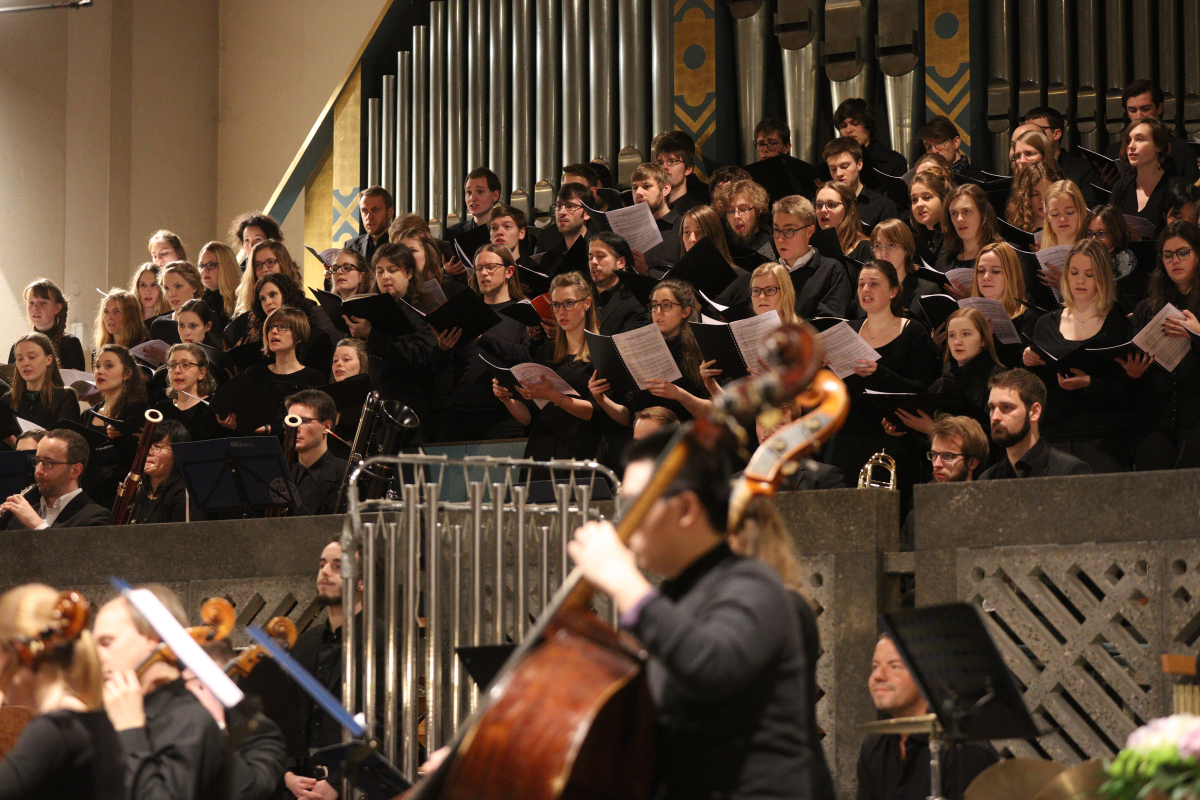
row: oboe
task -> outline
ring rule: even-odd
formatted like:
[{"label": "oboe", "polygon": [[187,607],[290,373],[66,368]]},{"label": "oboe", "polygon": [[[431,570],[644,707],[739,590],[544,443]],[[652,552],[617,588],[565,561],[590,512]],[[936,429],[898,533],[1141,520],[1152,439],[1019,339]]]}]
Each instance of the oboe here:
[{"label": "oboe", "polygon": [[[37,502],[38,491],[36,481],[25,488],[18,494],[31,503]],[[14,515],[12,511],[6,510],[0,513],[0,531],[6,528]]]},{"label": "oboe", "polygon": [[163,420],[162,413],[154,409],[150,409],[145,412],[146,423],[141,434],[137,451],[129,473],[119,486],[117,497],[112,512],[114,524],[119,525],[128,523],[134,498],[141,483],[145,464],[157,424]]}]

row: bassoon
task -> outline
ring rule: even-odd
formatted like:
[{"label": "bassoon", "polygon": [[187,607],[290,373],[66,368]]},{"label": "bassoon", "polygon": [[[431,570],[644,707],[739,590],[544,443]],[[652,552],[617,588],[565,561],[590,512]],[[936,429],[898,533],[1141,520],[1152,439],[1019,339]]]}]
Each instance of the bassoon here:
[{"label": "bassoon", "polygon": [[131,513],[133,501],[142,480],[145,464],[153,440],[155,428],[163,419],[162,413],[154,409],[148,409],[145,413],[146,423],[140,436],[138,448],[129,473],[119,486],[112,513],[114,524],[119,525],[127,524]]}]

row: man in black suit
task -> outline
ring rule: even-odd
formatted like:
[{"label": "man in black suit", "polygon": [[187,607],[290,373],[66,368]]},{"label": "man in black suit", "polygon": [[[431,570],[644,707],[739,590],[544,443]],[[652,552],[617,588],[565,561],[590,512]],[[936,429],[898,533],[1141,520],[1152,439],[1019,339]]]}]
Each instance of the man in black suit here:
[{"label": "man in black suit", "polygon": [[[663,497],[656,500],[626,546],[609,522],[588,523],[577,531],[569,552],[585,577],[615,600],[622,626],[633,632],[651,657],[647,674],[660,721],[656,797],[813,797],[814,747],[804,721],[813,714],[805,687],[808,666],[795,601],[770,567],[755,559],[734,555],[726,538],[730,486],[728,461],[722,452],[692,454]],[[621,492],[638,497],[646,488],[670,436],[662,432],[632,444]],[[657,588],[647,581],[639,567],[666,578]]]},{"label": "man in black suit", "polygon": [[359,211],[365,233],[349,241],[345,246],[360,253],[369,264],[379,245],[388,243],[388,228],[395,216],[395,205],[392,194],[381,186],[376,185],[368,188],[361,193],[359,201]]},{"label": "man in black suit", "polygon": [[987,480],[1091,474],[1092,468],[1081,459],[1051,447],[1048,442],[1040,437],[1039,423],[1047,398],[1046,388],[1041,379],[1028,370],[1016,368],[992,376],[988,383],[990,391],[988,405],[992,441],[999,447],[1005,448],[1006,457],[980,474],[979,480]]},{"label": "man in black suit", "polygon": [[479,226],[487,226],[493,208],[499,201],[501,194],[501,183],[496,173],[484,166],[473,170],[467,175],[464,191],[464,198],[467,214],[462,221],[446,228],[446,241],[453,241],[461,235]]},{"label": "man in black suit", "polygon": [[336,421],[337,411],[335,401],[326,393],[314,388],[295,393],[286,399],[287,412],[300,418],[301,424],[297,431],[295,446],[296,461],[290,465],[290,472],[301,502],[295,512],[296,516],[333,514],[337,512],[336,505],[338,491],[345,473],[346,461],[337,457],[327,449],[328,435]]},{"label": "man in black suit", "polygon": [[110,512],[92,501],[79,487],[79,478],[86,468],[89,460],[89,448],[83,437],[74,431],[56,429],[47,432],[38,445],[35,458],[35,479],[41,498],[36,508],[22,495],[9,496],[0,507],[0,511],[8,511],[13,515],[8,525],[9,530],[105,526],[113,524]]},{"label": "man in black suit", "polygon": [[[589,239],[589,274],[596,288],[600,322],[600,334],[609,336],[629,331],[650,324],[652,320],[647,309],[619,279],[618,271],[632,270],[632,252],[622,237],[610,231],[606,231],[592,235]],[[603,246],[592,248],[596,243]]]}]

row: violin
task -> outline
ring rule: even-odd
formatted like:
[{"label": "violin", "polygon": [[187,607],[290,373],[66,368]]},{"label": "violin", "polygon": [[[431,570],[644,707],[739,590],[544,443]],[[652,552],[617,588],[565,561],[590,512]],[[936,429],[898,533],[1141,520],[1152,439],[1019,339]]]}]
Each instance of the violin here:
[{"label": "violin", "polygon": [[[480,700],[479,710],[458,730],[444,762],[404,796],[408,800],[438,797],[448,800],[487,797],[491,800],[554,800],[565,797],[648,799],[653,789],[657,716],[643,669],[649,657],[633,637],[608,627],[589,609],[593,588],[575,568]],[[694,453],[744,445],[757,414],[799,396],[802,408],[815,408],[768,440],[775,459],[762,458],[742,488],[730,520],[736,524],[753,494],[768,494],[785,474],[783,457],[798,458],[831,437],[844,420],[849,407],[844,386],[832,373],[818,371],[823,360],[819,340],[808,325],[786,325],[773,332],[763,346],[771,372],[728,385],[709,413],[683,426],[658,462],[648,485],[620,520],[616,534],[626,542]]]},{"label": "violin", "polygon": [[[236,617],[232,604],[224,598],[215,597],[207,599],[202,606],[200,614],[203,625],[186,628],[188,634],[200,645],[225,639],[232,631],[235,625]],[[140,679],[154,663],[166,663],[178,666],[178,659],[164,643],[160,643],[154,651],[135,668],[136,674]]]},{"label": "violin", "polygon": [[[230,676],[247,677],[264,656],[268,655],[267,651],[259,644],[254,644],[244,650],[237,656],[229,661],[224,667],[225,672]],[[265,631],[282,646],[289,651],[294,645],[298,636],[298,630],[296,624],[289,618],[282,616],[277,616],[269,620],[265,627]]]}]

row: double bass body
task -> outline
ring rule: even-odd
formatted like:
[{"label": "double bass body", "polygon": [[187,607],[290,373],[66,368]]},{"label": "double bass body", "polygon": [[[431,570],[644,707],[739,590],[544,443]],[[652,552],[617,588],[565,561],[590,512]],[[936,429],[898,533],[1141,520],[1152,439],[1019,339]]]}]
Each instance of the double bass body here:
[{"label": "double bass body", "polygon": [[653,788],[656,715],[645,676],[645,654],[633,638],[610,629],[587,609],[569,608],[558,614],[556,629],[517,668],[491,688],[493,703],[465,736],[440,796],[449,800],[527,800],[584,799],[640,800],[649,797]]}]

